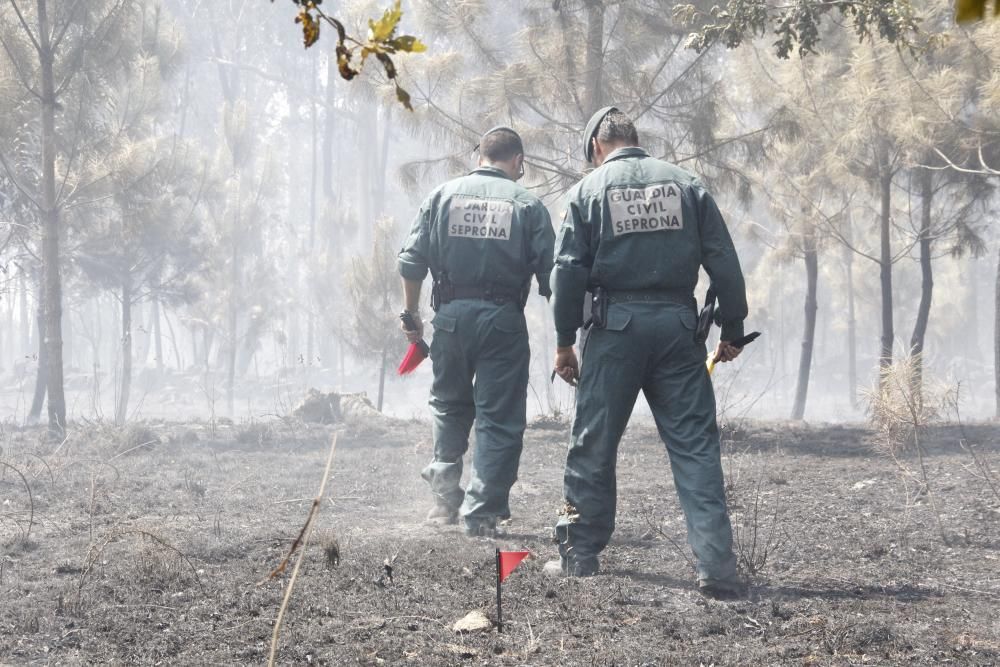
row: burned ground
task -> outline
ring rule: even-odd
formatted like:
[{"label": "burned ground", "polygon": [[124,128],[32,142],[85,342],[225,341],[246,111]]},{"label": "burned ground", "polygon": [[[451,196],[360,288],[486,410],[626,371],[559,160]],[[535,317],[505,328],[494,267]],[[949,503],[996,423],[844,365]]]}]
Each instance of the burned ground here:
[{"label": "burned ground", "polygon": [[[506,540],[466,539],[457,528],[432,528],[421,523],[429,501],[418,472],[431,453],[429,425],[418,422],[386,422],[340,429],[333,474],[284,624],[278,661],[283,664],[479,664],[540,665],[997,663],[1000,659],[1000,501],[953,427],[931,432],[928,461],[930,491],[943,517],[947,543],[940,536],[925,489],[904,477],[895,463],[870,452],[863,428],[757,424],[727,431],[725,462],[734,521],[743,560],[757,571],[749,600],[733,602],[706,601],[694,591],[683,526],[663,448],[651,426],[633,425],[620,447],[618,529],[597,578],[549,581],[540,565],[555,554],[550,531],[560,504],[561,470],[568,435],[564,429],[529,430]],[[0,469],[0,661],[6,664],[149,663],[176,664],[259,664],[265,662],[287,575],[261,583],[280,561],[301,527],[318,486],[333,428],[278,422],[266,424],[151,424],[123,433],[93,425],[77,427],[68,441],[50,445],[35,431],[6,431]],[[495,619],[494,550],[496,545],[534,553],[504,584],[506,630],[459,636],[450,626],[469,611],[480,610]],[[1000,429],[968,426],[963,433],[995,480],[1000,457]]]}]

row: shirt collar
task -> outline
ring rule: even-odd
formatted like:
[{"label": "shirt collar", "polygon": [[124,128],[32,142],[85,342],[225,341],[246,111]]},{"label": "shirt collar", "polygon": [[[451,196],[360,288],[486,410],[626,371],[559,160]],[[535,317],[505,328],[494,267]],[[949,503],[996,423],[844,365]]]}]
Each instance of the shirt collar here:
[{"label": "shirt collar", "polygon": [[501,169],[490,165],[480,165],[469,174],[477,174],[498,177],[504,178],[510,180],[508,175]]},{"label": "shirt collar", "polygon": [[605,163],[615,160],[632,157],[649,157],[649,153],[641,147],[635,146],[626,146],[615,149],[605,160]]}]

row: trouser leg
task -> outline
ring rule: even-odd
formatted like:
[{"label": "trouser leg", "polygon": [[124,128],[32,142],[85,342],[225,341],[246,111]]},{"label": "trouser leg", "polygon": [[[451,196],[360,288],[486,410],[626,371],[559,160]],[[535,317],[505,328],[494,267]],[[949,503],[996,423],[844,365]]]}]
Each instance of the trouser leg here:
[{"label": "trouser leg", "polygon": [[674,338],[674,345],[650,368],[643,389],[654,416],[661,437],[666,444],[678,497],[686,519],[689,543],[696,558],[699,579],[729,579],[736,574],[736,562],[732,549],[732,532],[726,504],[719,435],[716,419],[714,391],[704,363],[704,348],[689,338],[694,333],[682,327]]},{"label": "trouser leg", "polygon": [[461,513],[468,525],[477,522],[491,523],[510,516],[509,499],[510,489],[516,480],[526,424],[526,397],[530,356],[527,328],[512,332],[494,329],[485,336],[476,361],[474,397],[476,409],[476,441],[472,459],[472,468]]},{"label": "trouser leg", "polygon": [[422,477],[428,481],[437,503],[456,511],[463,502],[464,493],[460,485],[463,469],[463,457],[468,448],[469,435],[475,416],[475,407],[472,397],[472,372],[456,331],[454,317],[447,324],[451,331],[436,325],[431,350],[434,377],[431,390],[430,404],[433,424],[434,448],[434,459],[422,470]]},{"label": "trouser leg", "polygon": [[638,347],[630,344],[625,331],[593,330],[584,350],[571,442],[568,452],[564,476],[564,496],[566,504],[556,525],[556,532],[561,555],[569,561],[591,561],[605,548],[614,530],[616,506],[616,462],[618,445],[632,411],[639,389],[642,364]]}]

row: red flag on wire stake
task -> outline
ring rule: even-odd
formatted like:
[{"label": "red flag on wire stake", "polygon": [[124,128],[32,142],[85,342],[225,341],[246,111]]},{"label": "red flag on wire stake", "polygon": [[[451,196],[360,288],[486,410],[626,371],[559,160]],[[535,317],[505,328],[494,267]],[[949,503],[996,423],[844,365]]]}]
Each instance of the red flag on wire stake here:
[{"label": "red flag on wire stake", "polygon": [[497,626],[499,634],[503,632],[502,608],[501,583],[508,577],[521,561],[531,554],[527,551],[502,551],[496,548],[496,583],[497,605]]},{"label": "red flag on wire stake", "polygon": [[500,555],[499,579],[502,583],[512,572],[523,559],[531,554],[527,551],[513,551],[507,552],[498,550]]}]

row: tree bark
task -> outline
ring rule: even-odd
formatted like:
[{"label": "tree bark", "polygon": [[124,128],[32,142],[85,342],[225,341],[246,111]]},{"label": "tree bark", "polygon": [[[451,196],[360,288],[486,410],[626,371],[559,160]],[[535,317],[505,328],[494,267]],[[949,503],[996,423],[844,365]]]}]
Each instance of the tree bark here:
[{"label": "tree bark", "polygon": [[39,333],[38,340],[39,344],[35,385],[32,402],[26,422],[33,425],[38,423],[44,403],[47,391],[48,371],[48,353],[45,341],[46,321],[45,316],[44,301],[39,301],[37,315],[37,329]]},{"label": "tree bark", "polygon": [[227,378],[226,388],[227,413],[231,418],[234,414],[234,401],[236,362],[238,343],[238,308],[240,287],[239,282],[239,266],[240,258],[237,237],[238,225],[235,225],[233,235],[231,253],[231,289],[228,312],[228,345],[226,363]]},{"label": "tree bark", "polygon": [[379,383],[377,401],[377,410],[382,413],[384,396],[384,389],[387,365],[388,348],[383,348],[381,356],[379,374]]},{"label": "tree bark", "polygon": [[316,275],[316,251],[315,242],[316,238],[317,198],[319,181],[318,164],[319,125],[318,120],[318,82],[317,59],[313,58],[312,62],[311,75],[311,140],[309,220],[307,257],[306,266],[307,273],[306,278],[305,302],[307,310],[306,354],[307,366],[311,366],[316,357],[315,344],[315,314],[313,281]]},{"label": "tree bark", "polygon": [[920,171],[921,220],[919,246],[919,258],[922,278],[920,299],[914,328],[910,342],[910,353],[912,358],[913,370],[911,391],[915,397],[920,397],[922,392],[922,356],[928,324],[933,292],[933,279],[931,249],[931,215],[933,196],[933,175],[930,170],[924,169]]},{"label": "tree bark", "polygon": [[173,351],[174,350],[176,367],[178,371],[184,370],[184,367],[175,330],[170,320],[169,313],[166,311],[163,312],[163,319],[166,323]]},{"label": "tree bark", "polygon": [[60,438],[65,433],[66,415],[63,374],[61,317],[62,313],[62,292],[60,262],[60,224],[56,196],[55,161],[55,120],[56,100],[53,68],[54,58],[50,42],[50,30],[47,12],[47,0],[37,0],[39,54],[42,85],[42,130],[41,134],[42,152],[42,211],[43,222],[42,249],[46,330],[44,338],[48,356],[47,382],[49,431]]},{"label": "tree bark", "polygon": [[22,270],[19,275],[20,288],[19,309],[19,315],[21,326],[21,356],[28,356],[33,348],[31,337],[31,324],[29,316],[27,281],[27,277],[26,272]]},{"label": "tree bark", "polygon": [[[846,295],[848,315],[847,331],[848,383],[849,401],[852,409],[857,409],[858,405],[857,378],[857,329],[853,273],[854,253],[846,244],[843,248],[845,269]],[[848,232],[848,238],[851,239],[851,231],[849,227]]]},{"label": "tree bark", "polygon": [[161,310],[159,302],[156,298],[153,298],[151,306],[153,330],[155,360],[157,372],[162,374],[164,369],[162,334],[161,315]]},{"label": "tree bark", "polygon": [[584,112],[584,117],[588,118],[602,106],[604,98],[603,87],[604,35],[605,8],[601,0],[585,0],[587,27],[585,63],[585,95],[584,99],[588,107]]},{"label": "tree bark", "polygon": [[888,166],[888,148],[883,146],[880,150],[880,254],[881,326],[880,368],[883,370],[892,365],[894,340],[893,315],[891,230],[891,196],[892,174]]},{"label": "tree bark", "polygon": [[995,283],[995,301],[994,324],[994,366],[995,388],[995,417],[1000,420],[1000,247],[998,247],[998,259]]},{"label": "tree bark", "polygon": [[804,261],[807,279],[804,311],[804,331],[799,363],[796,390],[791,419],[796,420],[802,420],[804,416],[813,355],[816,326],[816,318],[818,307],[817,293],[818,273],[818,257],[815,238],[812,234],[806,233],[804,241]]},{"label": "tree bark", "polygon": [[121,288],[121,352],[122,366],[119,391],[115,412],[115,423],[120,426],[127,421],[132,371],[132,295],[131,276],[127,276],[123,281]]}]

